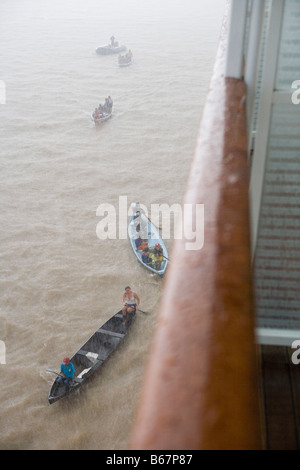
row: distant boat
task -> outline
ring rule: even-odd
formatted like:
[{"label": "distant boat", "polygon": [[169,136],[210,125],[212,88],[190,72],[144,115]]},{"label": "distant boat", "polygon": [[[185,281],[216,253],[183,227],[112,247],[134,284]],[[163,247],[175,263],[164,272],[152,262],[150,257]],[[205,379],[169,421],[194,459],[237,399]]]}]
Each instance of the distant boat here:
[{"label": "distant boat", "polygon": [[94,112],[90,115],[92,120],[96,125],[101,123],[107,120],[112,116],[113,110],[113,102],[111,98],[112,97],[109,97],[105,99],[105,102],[103,106],[101,105],[100,104],[98,108],[95,108]]},{"label": "distant boat", "polygon": [[132,64],[132,53],[124,55],[119,55],[118,60],[118,65],[121,67],[126,67]]},{"label": "distant boat", "polygon": [[118,45],[118,43],[117,41],[114,45],[110,44],[100,46],[96,49],[96,53],[100,55],[107,55],[116,54],[126,50],[126,46],[122,45]]},{"label": "distant boat", "polygon": [[[121,309],[105,322],[70,359],[75,369],[75,379],[73,384],[68,387],[64,384],[60,384],[57,376],[52,385],[48,397],[49,404],[51,404],[68,395],[76,390],[92,375],[99,369],[115,350],[122,341],[128,332],[135,317],[135,312],[133,312],[124,325],[124,318]],[[47,369],[48,372],[55,372],[51,369]]]},{"label": "distant boat", "polygon": [[[137,205],[129,221],[128,230],[129,237],[132,248],[137,258],[141,263],[144,266],[149,270],[159,275],[159,276],[163,276],[166,270],[168,262],[168,253],[166,247],[163,242],[159,234],[158,230],[147,217],[143,214],[139,214],[139,210]],[[157,244],[159,244],[162,250],[163,257],[163,261],[158,269],[152,263],[148,264],[143,262],[142,255],[142,250],[137,249],[136,245],[136,241],[140,236],[143,240],[147,238],[148,246],[150,250],[154,249]]]}]

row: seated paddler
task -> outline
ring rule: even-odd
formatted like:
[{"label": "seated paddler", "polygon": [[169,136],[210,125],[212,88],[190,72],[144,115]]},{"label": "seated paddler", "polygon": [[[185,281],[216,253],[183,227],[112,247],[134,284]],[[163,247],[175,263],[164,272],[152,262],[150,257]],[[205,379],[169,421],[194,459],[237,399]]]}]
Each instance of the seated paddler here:
[{"label": "seated paddler", "polygon": [[61,365],[60,375],[58,378],[58,383],[60,384],[64,384],[68,386],[73,382],[74,382],[75,376],[75,370],[74,366],[70,361],[69,357],[65,357]]}]

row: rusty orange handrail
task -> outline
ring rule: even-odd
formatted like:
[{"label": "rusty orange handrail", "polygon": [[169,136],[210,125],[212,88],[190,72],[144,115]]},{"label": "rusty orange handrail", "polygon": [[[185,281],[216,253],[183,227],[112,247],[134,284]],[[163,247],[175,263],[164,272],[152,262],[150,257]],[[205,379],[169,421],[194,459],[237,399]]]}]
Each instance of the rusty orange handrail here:
[{"label": "rusty orange handrail", "polygon": [[128,447],[133,450],[148,449],[257,449],[261,447],[259,423],[259,416],[251,268],[248,198],[249,178],[247,152],[245,98],[246,94],[245,83],[241,80],[222,77],[225,44],[221,40],[210,88],[204,110],[195,154],[188,180],[183,203],[204,204],[204,247],[199,251],[189,251],[185,249],[186,239],[174,241],[170,264],[166,278],[154,337],[136,416]]}]

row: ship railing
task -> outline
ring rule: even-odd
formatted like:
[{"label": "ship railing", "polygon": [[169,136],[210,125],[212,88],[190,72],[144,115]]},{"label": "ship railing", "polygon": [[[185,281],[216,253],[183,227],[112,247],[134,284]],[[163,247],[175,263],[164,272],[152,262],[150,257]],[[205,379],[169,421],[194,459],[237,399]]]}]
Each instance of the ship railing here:
[{"label": "ship railing", "polygon": [[[204,108],[194,156],[188,178],[182,206],[186,204],[196,208],[198,204],[204,208],[203,243],[198,249],[191,249],[191,240],[184,237],[174,240],[158,314],[157,324],[150,351],[135,418],[129,441],[129,449],[167,450],[210,449],[257,449],[261,448],[260,431],[256,342],[251,260],[249,204],[249,164],[247,154],[246,85],[242,78],[228,78],[224,75],[228,35],[226,18],[223,25],[212,78]],[[198,222],[194,210],[194,225],[196,233]]]}]

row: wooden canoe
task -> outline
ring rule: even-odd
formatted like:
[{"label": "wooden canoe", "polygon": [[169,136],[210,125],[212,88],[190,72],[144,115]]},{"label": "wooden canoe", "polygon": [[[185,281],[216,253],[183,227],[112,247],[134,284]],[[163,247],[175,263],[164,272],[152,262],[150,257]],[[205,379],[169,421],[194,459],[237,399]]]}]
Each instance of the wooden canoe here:
[{"label": "wooden canoe", "polygon": [[[168,253],[165,245],[159,234],[159,231],[143,213],[139,217],[139,223],[137,223],[137,218],[135,210],[130,218],[128,228],[128,233],[131,245],[134,252],[137,258],[141,263],[144,266],[149,270],[161,276],[163,276],[166,270],[168,262]],[[147,236],[148,247],[151,249],[155,247],[155,244],[159,243],[163,251],[163,255],[164,259],[161,264],[160,269],[155,269],[152,264],[147,264],[143,262],[142,257],[142,250],[137,250],[135,241],[139,236],[139,234],[144,241]],[[142,230],[137,231],[137,227],[140,222],[140,229],[142,225]]]},{"label": "wooden canoe", "polygon": [[76,390],[103,365],[119,345],[127,334],[135,317],[135,312],[131,313],[124,326],[124,321],[121,309],[101,326],[75,354],[70,359],[74,366],[76,378],[74,384],[69,387],[63,384],[58,384],[58,376],[54,381],[51,387],[48,397],[49,404],[51,404],[68,395]]}]

